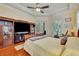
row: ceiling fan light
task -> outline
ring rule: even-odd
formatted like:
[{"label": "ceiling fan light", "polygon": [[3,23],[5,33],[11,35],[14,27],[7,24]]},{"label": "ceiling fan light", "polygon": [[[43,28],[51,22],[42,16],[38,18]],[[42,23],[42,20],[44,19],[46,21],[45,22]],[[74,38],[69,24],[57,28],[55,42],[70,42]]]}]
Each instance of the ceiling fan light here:
[{"label": "ceiling fan light", "polygon": [[36,11],[39,12],[40,12],[40,8],[36,8]]}]

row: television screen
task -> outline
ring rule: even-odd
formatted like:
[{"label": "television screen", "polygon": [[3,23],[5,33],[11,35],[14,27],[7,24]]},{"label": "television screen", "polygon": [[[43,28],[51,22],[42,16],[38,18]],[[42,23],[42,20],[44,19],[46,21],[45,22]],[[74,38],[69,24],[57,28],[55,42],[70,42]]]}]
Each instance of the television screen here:
[{"label": "television screen", "polygon": [[30,24],[26,23],[16,22],[14,24],[14,31],[17,32],[30,32]]}]

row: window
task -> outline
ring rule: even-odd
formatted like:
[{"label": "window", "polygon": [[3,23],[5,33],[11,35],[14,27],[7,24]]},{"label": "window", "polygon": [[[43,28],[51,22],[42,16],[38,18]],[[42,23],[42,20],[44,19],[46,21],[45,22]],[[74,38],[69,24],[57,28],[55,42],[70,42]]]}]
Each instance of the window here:
[{"label": "window", "polygon": [[36,30],[36,32],[43,33],[45,29],[45,25],[43,21],[38,21],[35,26]]}]

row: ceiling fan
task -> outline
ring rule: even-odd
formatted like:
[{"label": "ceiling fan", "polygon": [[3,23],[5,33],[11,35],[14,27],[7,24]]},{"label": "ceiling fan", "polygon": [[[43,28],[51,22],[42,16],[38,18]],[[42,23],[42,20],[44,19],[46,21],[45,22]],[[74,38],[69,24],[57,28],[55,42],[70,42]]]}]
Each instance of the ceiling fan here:
[{"label": "ceiling fan", "polygon": [[34,9],[38,12],[44,13],[43,9],[49,8],[49,5],[43,6],[42,7],[38,4],[40,3],[36,3],[36,7],[27,6],[29,7],[26,8]]}]

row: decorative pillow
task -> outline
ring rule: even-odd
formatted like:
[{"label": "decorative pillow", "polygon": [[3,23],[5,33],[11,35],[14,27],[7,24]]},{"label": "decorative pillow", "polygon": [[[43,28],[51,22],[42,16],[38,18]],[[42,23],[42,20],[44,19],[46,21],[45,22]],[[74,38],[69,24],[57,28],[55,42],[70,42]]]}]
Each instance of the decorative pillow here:
[{"label": "decorative pillow", "polygon": [[59,39],[61,39],[60,43],[61,45],[65,45],[67,41],[67,37],[62,37]]}]

